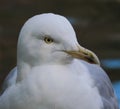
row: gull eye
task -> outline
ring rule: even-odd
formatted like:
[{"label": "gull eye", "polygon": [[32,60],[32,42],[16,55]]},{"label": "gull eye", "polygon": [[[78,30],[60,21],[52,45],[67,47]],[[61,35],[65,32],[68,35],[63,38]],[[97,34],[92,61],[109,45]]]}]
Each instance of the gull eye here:
[{"label": "gull eye", "polygon": [[44,40],[47,44],[49,44],[53,42],[53,39],[49,38],[50,37],[45,37]]}]

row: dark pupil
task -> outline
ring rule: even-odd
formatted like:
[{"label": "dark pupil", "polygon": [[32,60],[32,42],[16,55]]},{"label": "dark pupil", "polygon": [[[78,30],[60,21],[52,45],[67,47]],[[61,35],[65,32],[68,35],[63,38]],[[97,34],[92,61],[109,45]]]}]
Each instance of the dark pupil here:
[{"label": "dark pupil", "polygon": [[49,42],[52,40],[48,39],[46,40]]}]

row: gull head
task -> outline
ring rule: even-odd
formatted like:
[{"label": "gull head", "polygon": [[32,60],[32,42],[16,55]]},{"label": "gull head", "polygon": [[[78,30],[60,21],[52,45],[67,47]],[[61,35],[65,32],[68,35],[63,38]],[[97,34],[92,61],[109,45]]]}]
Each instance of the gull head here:
[{"label": "gull head", "polygon": [[25,63],[31,65],[29,66],[34,66],[46,64],[63,64],[70,63],[73,59],[77,58],[78,59],[84,60],[90,63],[95,64],[100,64],[98,59],[96,55],[91,51],[80,46],[77,40],[75,32],[73,28],[69,22],[65,17],[58,15],[50,13],[46,14],[43,14],[37,15],[29,19],[28,20],[24,25],[21,30],[18,41],[18,49],[17,56],[18,66],[20,62],[21,63]]}]

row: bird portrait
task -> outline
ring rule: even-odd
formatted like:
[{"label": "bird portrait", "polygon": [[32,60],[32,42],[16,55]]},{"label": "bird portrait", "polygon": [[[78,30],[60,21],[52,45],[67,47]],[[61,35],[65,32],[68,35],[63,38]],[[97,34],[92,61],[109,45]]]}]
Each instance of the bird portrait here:
[{"label": "bird portrait", "polygon": [[76,34],[72,26],[68,20],[63,16],[57,14],[49,13],[42,14],[36,15],[26,21],[21,30],[19,35],[17,49],[17,64],[10,72],[4,81],[2,91],[0,97],[0,109],[118,109],[118,105],[116,97],[114,93],[111,82],[105,71],[101,67],[100,62],[96,54],[88,49],[83,47],[78,43]]}]

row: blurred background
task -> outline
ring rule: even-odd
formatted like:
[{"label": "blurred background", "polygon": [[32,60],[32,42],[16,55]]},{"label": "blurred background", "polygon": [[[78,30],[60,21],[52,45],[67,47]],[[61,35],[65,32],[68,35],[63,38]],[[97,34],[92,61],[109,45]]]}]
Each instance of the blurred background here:
[{"label": "blurred background", "polygon": [[46,13],[50,12],[60,14],[67,17],[68,19],[72,24],[76,32],[77,36],[78,39],[81,45],[95,52],[98,56],[101,61],[102,66],[109,76],[113,83],[114,87],[114,88],[120,100],[120,81],[119,83],[120,77],[120,0],[66,0],[11,0],[13,1],[7,0],[0,0],[0,87],[5,77],[8,73],[16,64],[16,55],[17,41],[20,30],[25,21],[29,18],[37,14]]}]

